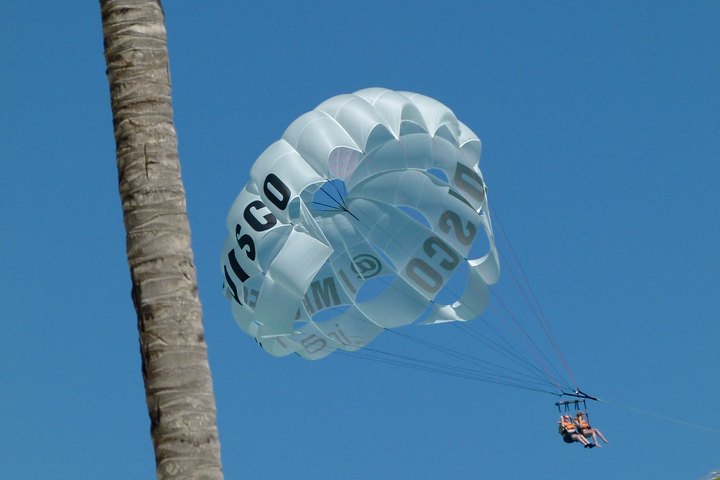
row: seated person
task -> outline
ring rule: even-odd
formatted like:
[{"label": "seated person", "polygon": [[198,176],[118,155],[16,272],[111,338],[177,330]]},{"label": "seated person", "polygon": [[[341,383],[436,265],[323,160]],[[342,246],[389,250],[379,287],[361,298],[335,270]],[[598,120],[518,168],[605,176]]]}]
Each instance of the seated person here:
[{"label": "seated person", "polygon": [[564,442],[569,443],[578,442],[582,443],[585,447],[589,447],[590,443],[580,432],[577,426],[569,415],[561,415],[559,423],[559,433],[562,435]]},{"label": "seated person", "polygon": [[578,411],[576,415],[574,423],[575,423],[579,431],[584,437],[593,439],[595,446],[602,447],[598,443],[597,437],[599,436],[605,443],[609,443],[608,442],[602,433],[598,430],[590,426],[583,412]]}]

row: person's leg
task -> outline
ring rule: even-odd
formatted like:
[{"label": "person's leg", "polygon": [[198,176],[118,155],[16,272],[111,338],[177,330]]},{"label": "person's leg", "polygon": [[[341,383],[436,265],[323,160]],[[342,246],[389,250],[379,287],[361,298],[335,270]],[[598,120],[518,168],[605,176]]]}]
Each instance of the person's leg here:
[{"label": "person's leg", "polygon": [[573,437],[576,441],[578,441],[583,444],[583,445],[588,446],[589,444],[588,440],[582,435],[578,434],[574,434]]},{"label": "person's leg", "polygon": [[608,443],[607,439],[604,436],[601,432],[602,431],[596,430],[598,429],[593,429],[596,434],[606,443]]}]

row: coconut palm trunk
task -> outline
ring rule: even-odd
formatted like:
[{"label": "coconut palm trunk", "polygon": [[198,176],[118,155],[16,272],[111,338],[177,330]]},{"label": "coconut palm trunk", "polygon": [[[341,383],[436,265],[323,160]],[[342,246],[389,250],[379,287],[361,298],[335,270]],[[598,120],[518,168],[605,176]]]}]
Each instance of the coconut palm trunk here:
[{"label": "coconut palm trunk", "polygon": [[159,0],[100,0],[107,70],[110,87],[120,193],[125,222],[127,253],[132,283],[132,297],[137,314],[143,377],[159,479],[193,478],[222,479],[216,419],[216,408],[204,337],[183,184],[180,175],[176,133],[174,129],[164,14]]}]

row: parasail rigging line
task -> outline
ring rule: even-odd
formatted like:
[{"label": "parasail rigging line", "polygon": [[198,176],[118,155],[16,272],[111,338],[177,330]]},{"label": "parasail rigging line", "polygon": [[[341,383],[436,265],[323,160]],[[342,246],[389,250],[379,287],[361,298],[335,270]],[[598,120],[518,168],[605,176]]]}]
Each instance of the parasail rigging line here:
[{"label": "parasail rigging line", "polygon": [[436,343],[425,340],[394,330],[386,329],[386,331],[404,338],[415,343],[419,344],[431,349],[445,354],[448,356],[470,363],[477,365],[481,367],[486,366],[485,368],[495,368],[499,370],[506,371],[525,378],[531,381],[535,381],[529,374],[523,373],[495,363],[484,360],[468,354],[463,353]]},{"label": "parasail rigging line", "polygon": [[[341,210],[343,210],[347,211],[347,207],[342,199],[342,195],[338,192],[340,200],[337,199],[329,192],[322,186],[320,189],[323,193],[333,200]],[[329,183],[334,186],[334,185],[332,181],[326,178],[326,184]],[[335,187],[335,188],[337,192],[337,187]]]},{"label": "parasail rigging line", "polygon": [[[557,391],[550,390],[551,385],[541,377],[533,378],[529,375],[468,355],[432,342],[423,340],[389,329],[383,329],[430,349],[438,351],[453,358],[474,364],[477,368],[468,368],[450,364],[383,351],[366,345],[352,351],[337,350],[336,353],[390,365],[412,368],[416,370],[423,371],[455,377],[487,382],[500,385],[551,394],[558,395]],[[497,370],[494,371],[485,364],[493,365]],[[362,316],[354,315],[356,319],[364,320]],[[504,370],[512,373],[498,373],[498,370]],[[338,309],[338,307],[331,307],[331,309]]]},{"label": "parasail rigging line", "polygon": [[339,197],[343,207],[344,207],[345,211],[349,212],[346,202],[345,204],[345,199],[346,193],[342,193],[337,186],[335,181],[330,180],[329,182],[334,188]]},{"label": "parasail rigging line", "polygon": [[517,256],[510,240],[506,233],[501,220],[497,212],[493,212],[493,216],[499,228],[500,234],[507,246],[513,260],[522,277],[523,283],[520,282],[512,266],[512,262],[508,262],[508,268],[515,283],[523,295],[527,303],[531,308],[556,354],[574,385],[578,384],[569,363],[563,353],[546,317],[522,265]]},{"label": "parasail rigging line", "polygon": [[338,199],[325,189],[325,186],[321,186],[320,189],[325,195],[333,201],[336,205],[332,206],[324,203],[313,200],[312,203],[318,205],[330,208],[333,211],[338,211],[347,213],[357,220],[359,221],[356,215],[351,212],[348,208],[345,202],[343,194],[338,188],[335,184],[333,180],[323,177],[326,181],[326,185],[328,183],[332,185],[338,195]]},{"label": "parasail rigging line", "polygon": [[720,433],[720,429],[696,423],[683,419],[660,414],[650,411],[615,402],[604,400],[597,400],[603,403],[635,412],[644,415],[664,420],[676,424],[716,433]]},{"label": "parasail rigging line", "polygon": [[[517,318],[506,304],[493,288],[489,287],[489,289],[492,294],[508,314],[513,323],[512,325],[521,333],[520,338],[527,342],[533,346],[530,350],[538,362],[543,368],[548,378],[558,389],[562,390],[559,384],[558,378],[562,378],[562,376],[533,339],[528,333],[526,329],[521,325]],[[551,370],[558,376],[554,377],[550,371]]]},{"label": "parasail rigging line", "polygon": [[336,211],[340,212],[345,211],[347,210],[343,208],[335,205],[331,205],[324,203],[316,201],[311,202],[316,205],[320,205],[321,206],[326,207],[331,211]]},{"label": "parasail rigging line", "polygon": [[547,379],[547,373],[542,371],[536,366],[511,349],[511,346],[507,339],[496,332],[485,318],[480,317],[480,321],[507,345],[502,345],[494,341],[488,336],[484,335],[471,326],[461,322],[453,322],[452,325],[463,332],[467,336],[475,340],[480,343],[487,345],[506,358],[523,366],[529,371],[531,370],[542,377]]},{"label": "parasail rigging line", "polygon": [[444,363],[384,351],[364,346],[361,350],[354,352],[348,352],[341,350],[335,353],[353,358],[366,360],[384,364],[402,367],[441,375],[485,382],[513,388],[555,395],[556,393],[545,388],[541,384],[532,386],[523,380],[486,374],[476,370],[464,368]]}]

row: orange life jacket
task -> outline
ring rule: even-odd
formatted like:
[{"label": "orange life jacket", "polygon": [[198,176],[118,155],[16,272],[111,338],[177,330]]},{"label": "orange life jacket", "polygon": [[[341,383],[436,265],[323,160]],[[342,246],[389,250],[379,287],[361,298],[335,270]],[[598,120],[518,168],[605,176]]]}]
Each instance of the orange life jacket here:
[{"label": "orange life jacket", "polygon": [[573,433],[577,431],[577,429],[574,423],[566,421],[567,420],[562,420],[561,423],[562,429],[567,433]]},{"label": "orange life jacket", "polygon": [[581,429],[589,429],[590,427],[589,423],[583,418],[578,420],[579,424]]}]

